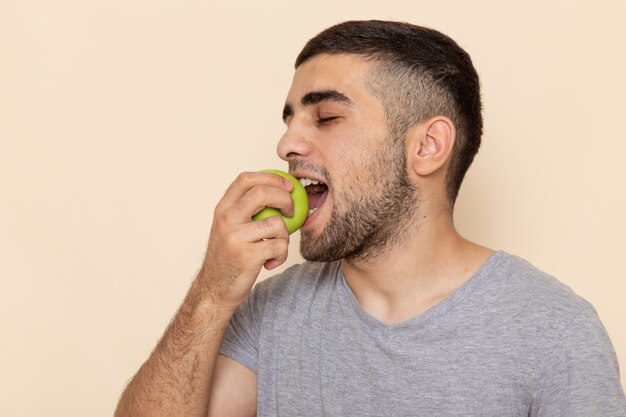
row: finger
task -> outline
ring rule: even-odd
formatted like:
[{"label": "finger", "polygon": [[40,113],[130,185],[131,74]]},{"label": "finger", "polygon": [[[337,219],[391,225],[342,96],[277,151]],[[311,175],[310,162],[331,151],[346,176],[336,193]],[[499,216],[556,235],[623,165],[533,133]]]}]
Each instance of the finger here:
[{"label": "finger", "polygon": [[[286,248],[284,251],[280,252],[278,256],[268,260],[264,263],[264,267],[268,270],[271,270],[279,266],[284,263],[287,259],[288,254],[288,250]],[[288,247],[289,241],[289,233],[284,222],[281,217],[280,221],[283,224],[277,224],[279,232],[272,240],[280,240],[285,241]],[[272,220],[272,222],[277,221],[271,219],[278,219],[278,216],[275,217],[266,219],[263,220]]]},{"label": "finger", "polygon": [[289,233],[282,217],[277,215],[257,221],[253,221],[249,217],[243,221],[232,218],[237,214],[233,214],[234,210],[230,212],[214,220],[211,231],[211,237],[215,236],[217,244],[230,248],[229,252],[237,252],[239,247],[243,245],[252,244],[267,239],[280,238],[289,239]]},{"label": "finger", "polygon": [[264,260],[263,265],[269,264],[270,267],[274,268],[286,261],[288,252],[288,239],[277,238],[275,239],[271,239],[265,240],[256,244],[259,248],[259,252],[262,256]]},{"label": "finger", "polygon": [[252,245],[265,240],[278,239],[283,239],[289,242],[289,234],[284,221],[281,216],[274,216],[255,222],[250,222],[244,225],[240,225],[227,232],[221,240],[229,249],[230,252],[239,252],[238,248],[245,246]]},{"label": "finger", "polygon": [[281,265],[285,262],[286,258],[285,256],[285,260],[280,261],[275,259],[269,260],[263,265],[264,268],[269,271],[274,269]]},{"label": "finger", "polygon": [[277,239],[277,238],[289,240],[289,233],[282,217],[278,216],[274,216],[255,222],[249,224],[245,231],[245,239],[248,241],[253,242],[270,239]]},{"label": "finger", "polygon": [[259,185],[254,187],[244,194],[240,199],[235,202],[230,211],[233,221],[242,222],[249,221],[254,214],[266,207],[272,207],[280,210],[283,215],[289,217],[294,214],[293,201],[289,192],[278,188],[263,185]]},{"label": "finger", "polygon": [[251,222],[242,227],[241,225],[221,235],[217,239],[213,239],[209,242],[209,246],[214,243],[213,247],[218,252],[223,254],[227,263],[239,264],[244,269],[249,269],[255,267],[260,268],[268,260],[281,254],[278,252],[268,252],[269,248],[274,248],[273,243],[264,244],[262,243],[280,240],[288,244],[289,240],[289,234],[282,218],[278,216],[274,216],[257,222]]},{"label": "finger", "polygon": [[264,266],[267,270],[271,270],[281,265],[287,260],[288,254],[288,250],[286,250],[277,257],[266,261],[264,265]]},{"label": "finger", "polygon": [[239,175],[229,187],[218,204],[228,210],[231,207],[251,189],[256,186],[262,185],[277,188],[289,192],[293,189],[293,184],[288,180],[278,175],[272,173],[254,172],[244,172]]}]

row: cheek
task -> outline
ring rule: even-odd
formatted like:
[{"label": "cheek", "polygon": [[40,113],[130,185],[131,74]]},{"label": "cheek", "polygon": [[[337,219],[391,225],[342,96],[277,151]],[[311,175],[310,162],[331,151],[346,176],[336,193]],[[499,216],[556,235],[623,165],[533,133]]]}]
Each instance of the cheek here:
[{"label": "cheek", "polygon": [[[326,137],[322,146],[323,152],[327,154],[327,168],[331,174],[335,186],[338,193],[346,192],[353,196],[363,194],[363,190],[372,187],[376,181],[380,180],[384,173],[388,168],[383,161],[387,161],[388,155],[380,155],[388,152],[382,145],[382,141],[386,140],[385,133],[371,126],[359,127],[347,126],[338,126],[332,133]],[[368,131],[368,127],[374,130]]]},{"label": "cheek", "polygon": [[351,161],[360,165],[369,159],[371,153],[377,149],[380,149],[383,138],[376,130],[368,130],[371,126],[364,126],[360,127],[352,125],[345,125],[343,126],[337,126],[335,130],[326,139],[327,149],[333,149],[333,155],[337,157],[345,159],[345,162]]}]

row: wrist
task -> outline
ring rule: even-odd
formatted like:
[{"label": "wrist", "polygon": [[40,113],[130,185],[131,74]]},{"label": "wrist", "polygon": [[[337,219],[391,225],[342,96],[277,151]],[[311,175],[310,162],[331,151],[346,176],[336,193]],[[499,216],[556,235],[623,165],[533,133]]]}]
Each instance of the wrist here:
[{"label": "wrist", "polygon": [[231,274],[226,274],[222,271],[217,271],[203,265],[191,287],[189,295],[194,294],[198,303],[205,304],[214,308],[222,315],[232,316],[237,309],[246,299],[250,293],[256,277],[249,277],[243,274],[236,276],[231,270]]},{"label": "wrist", "polygon": [[197,326],[215,329],[222,329],[226,327],[234,313],[235,309],[227,308],[214,297],[204,296],[199,296],[190,291],[181,307],[181,313]]}]

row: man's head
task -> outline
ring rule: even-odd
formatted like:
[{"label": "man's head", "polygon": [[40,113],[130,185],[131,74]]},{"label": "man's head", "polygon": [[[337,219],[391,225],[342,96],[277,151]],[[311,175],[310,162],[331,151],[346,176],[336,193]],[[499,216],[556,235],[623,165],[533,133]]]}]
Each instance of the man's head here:
[{"label": "man's head", "polygon": [[419,230],[421,219],[450,212],[463,177],[478,148],[482,126],[477,76],[466,54],[448,38],[434,31],[402,23],[376,22],[347,22],[328,29],[309,41],[297,59],[296,70],[283,112],[287,130],[278,145],[278,154],[288,162],[293,175],[299,178],[308,178],[321,184],[308,187],[310,207],[316,210],[301,229],[301,253],[307,260],[322,261],[341,259],[366,260],[388,253]]},{"label": "man's head", "polygon": [[[453,206],[463,179],[480,146],[483,124],[482,120],[479,79],[468,54],[450,38],[434,30],[400,22],[370,21],[349,21],[330,27],[309,41],[296,59],[296,68],[319,54],[354,54],[373,62],[375,70],[369,74],[368,87],[383,103],[392,136],[402,141],[409,128],[437,115],[445,116],[451,120],[456,128],[456,136],[446,178],[446,191],[451,207]],[[396,146],[404,146],[402,142]]]}]

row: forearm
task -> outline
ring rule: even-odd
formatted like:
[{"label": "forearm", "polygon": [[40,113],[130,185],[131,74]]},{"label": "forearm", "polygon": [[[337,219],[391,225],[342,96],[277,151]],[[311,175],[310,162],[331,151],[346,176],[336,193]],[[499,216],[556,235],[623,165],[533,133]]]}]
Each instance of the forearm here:
[{"label": "forearm", "polygon": [[[214,371],[223,335],[234,312],[247,298],[262,267],[274,268],[286,261],[289,235],[282,217],[271,217],[255,222],[251,217],[263,207],[275,207],[285,212],[293,212],[293,203],[289,193],[293,187],[292,183],[278,175],[269,173],[243,173],[231,185],[216,207],[204,262],[183,303],[158,345],[128,385],[120,400],[115,417],[171,416],[206,417]],[[237,391],[236,383],[227,382],[226,391]],[[215,404],[225,404],[218,396]]]},{"label": "forearm", "polygon": [[209,297],[204,296],[197,278],[184,302],[155,349],[128,385],[119,402],[115,417],[138,416],[206,416],[211,380],[222,338],[232,312],[221,307]]}]

